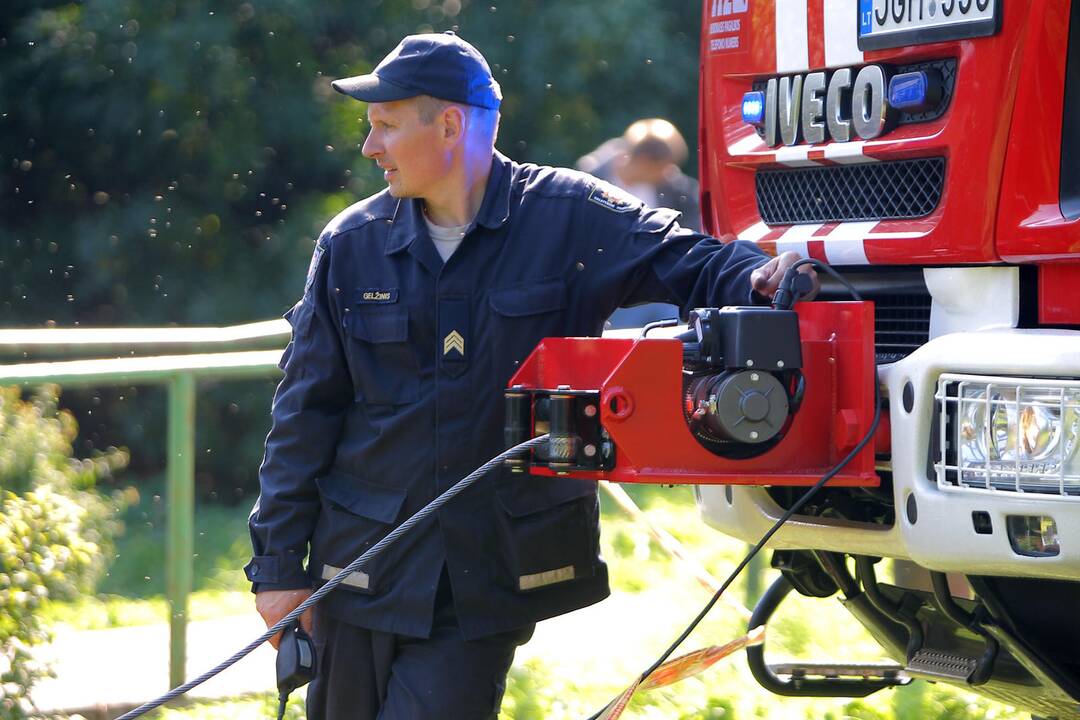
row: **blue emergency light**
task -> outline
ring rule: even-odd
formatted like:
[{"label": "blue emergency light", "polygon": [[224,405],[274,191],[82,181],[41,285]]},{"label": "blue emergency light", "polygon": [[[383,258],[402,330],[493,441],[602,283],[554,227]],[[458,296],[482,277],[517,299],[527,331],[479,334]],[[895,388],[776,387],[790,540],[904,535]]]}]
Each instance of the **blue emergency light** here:
[{"label": "blue emergency light", "polygon": [[742,101],[742,118],[744,122],[754,125],[760,125],[764,122],[765,99],[765,93],[758,91],[753,91],[745,94]]},{"label": "blue emergency light", "polygon": [[901,111],[919,111],[927,108],[930,82],[925,71],[915,71],[895,75],[889,82],[888,98],[890,106]]}]

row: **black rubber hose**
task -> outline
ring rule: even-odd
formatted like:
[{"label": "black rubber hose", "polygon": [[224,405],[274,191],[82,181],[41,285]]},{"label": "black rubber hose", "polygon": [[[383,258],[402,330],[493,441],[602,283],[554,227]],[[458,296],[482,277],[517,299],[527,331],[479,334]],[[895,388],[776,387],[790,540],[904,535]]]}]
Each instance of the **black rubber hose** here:
[{"label": "black rubber hose", "polygon": [[872,625],[877,634],[876,638],[883,646],[888,644],[888,649],[894,654],[904,653],[908,638],[907,628],[879,611],[871,602],[847,569],[844,554],[824,551],[813,551],[814,556],[826,573],[837,585],[845,596],[843,603],[862,623]]},{"label": "black rubber hose", "polygon": [[985,644],[983,653],[976,662],[975,668],[966,680],[972,686],[984,684],[990,680],[999,649],[999,642],[979,622],[973,614],[967,612],[956,603],[949,590],[947,576],[939,572],[930,572],[935,601],[942,613],[952,621],[983,638]]},{"label": "black rubber hose", "polygon": [[909,665],[915,653],[922,648],[924,641],[924,632],[921,624],[913,614],[905,611],[897,604],[886,598],[878,586],[872,558],[865,556],[855,556],[857,578],[870,602],[878,611],[906,628],[908,632],[908,640],[905,653],[907,663]]},{"label": "black rubber hose", "polygon": [[[764,643],[746,648],[747,662],[752,675],[763,688],[777,695],[792,696],[799,693],[792,693],[792,683],[780,680],[764,662]],[[765,625],[785,598],[789,595],[793,587],[782,573],[760,598],[748,622],[748,629],[752,630],[760,626]]]}]

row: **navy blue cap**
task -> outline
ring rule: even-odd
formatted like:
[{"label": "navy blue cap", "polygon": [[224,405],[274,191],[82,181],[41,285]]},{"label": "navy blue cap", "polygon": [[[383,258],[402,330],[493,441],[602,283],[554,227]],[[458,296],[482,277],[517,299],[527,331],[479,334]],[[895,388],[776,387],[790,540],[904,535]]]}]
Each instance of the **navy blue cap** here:
[{"label": "navy blue cap", "polygon": [[335,90],[365,102],[387,102],[425,95],[463,104],[497,110],[501,101],[501,91],[485,59],[476,48],[450,31],[444,33],[419,34],[407,36],[376,67],[372,73],[333,81],[332,86]]}]

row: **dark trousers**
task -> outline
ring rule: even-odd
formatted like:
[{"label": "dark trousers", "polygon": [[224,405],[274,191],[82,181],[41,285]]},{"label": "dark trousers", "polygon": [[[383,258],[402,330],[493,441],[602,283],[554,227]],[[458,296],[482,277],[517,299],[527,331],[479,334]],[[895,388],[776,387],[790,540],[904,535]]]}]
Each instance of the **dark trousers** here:
[{"label": "dark trousers", "polygon": [[531,638],[535,625],[470,641],[464,641],[455,617],[445,570],[436,599],[435,615],[430,638],[422,639],[368,630],[331,617],[316,605],[314,609],[313,638],[318,654],[317,678],[308,687],[307,712],[310,720],[411,720],[433,718],[448,720],[487,720],[497,717],[505,686],[505,681],[517,647]]}]

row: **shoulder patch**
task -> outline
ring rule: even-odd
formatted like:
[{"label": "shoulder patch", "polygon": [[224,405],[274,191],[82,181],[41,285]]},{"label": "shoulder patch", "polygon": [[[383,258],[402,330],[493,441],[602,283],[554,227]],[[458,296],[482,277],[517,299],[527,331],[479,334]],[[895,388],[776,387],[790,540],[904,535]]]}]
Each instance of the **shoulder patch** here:
[{"label": "shoulder patch", "polygon": [[325,248],[321,241],[316,243],[314,251],[308,269],[303,294],[306,297],[309,293],[315,278],[325,250]]},{"label": "shoulder patch", "polygon": [[643,204],[640,200],[628,192],[608,182],[598,181],[589,193],[588,200],[609,210],[620,213],[631,212],[638,209]]}]

